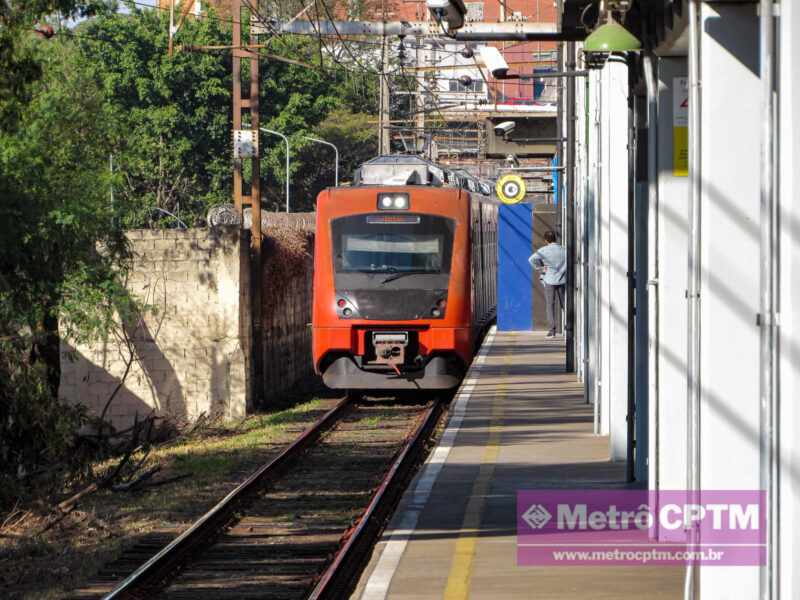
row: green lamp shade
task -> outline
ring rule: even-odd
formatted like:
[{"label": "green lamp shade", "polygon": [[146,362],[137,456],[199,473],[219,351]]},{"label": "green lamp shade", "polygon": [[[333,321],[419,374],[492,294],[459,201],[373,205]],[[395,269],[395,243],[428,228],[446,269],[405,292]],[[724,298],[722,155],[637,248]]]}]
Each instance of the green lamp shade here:
[{"label": "green lamp shade", "polygon": [[619,52],[641,50],[641,42],[637,38],[621,25],[612,20],[596,28],[585,40],[584,48],[584,52]]}]

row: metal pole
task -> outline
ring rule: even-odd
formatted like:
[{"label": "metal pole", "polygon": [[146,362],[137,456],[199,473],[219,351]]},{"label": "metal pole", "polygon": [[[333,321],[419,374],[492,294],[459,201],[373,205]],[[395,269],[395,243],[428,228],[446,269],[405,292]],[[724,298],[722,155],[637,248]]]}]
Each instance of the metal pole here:
[{"label": "metal pole", "polygon": [[[701,274],[700,260],[701,242],[701,162],[700,158],[701,138],[700,100],[700,18],[701,0],[690,0],[688,13],[689,29],[689,174],[690,181],[689,208],[689,220],[690,226],[687,287],[687,398],[688,402],[687,421],[687,489],[695,494],[699,493],[701,483],[700,466],[700,403],[701,399],[700,376],[700,296]],[[694,600],[697,596],[697,568],[693,561],[687,564],[684,589],[684,600]],[[698,529],[693,525],[689,531],[690,544],[694,546],[698,540]],[[696,502],[697,498],[690,497],[688,502]]]},{"label": "metal pole", "polygon": [[333,148],[335,153],[335,186],[338,187],[339,175],[339,152],[337,147],[333,144],[324,140],[310,136],[303,136],[304,139],[308,139],[313,141],[327,145]]},{"label": "metal pole", "polygon": [[[565,166],[566,190],[564,199],[566,211],[564,229],[567,260],[565,305],[565,353],[565,371],[570,372],[575,372],[575,342],[574,335],[575,313],[575,258],[576,254],[575,239],[575,225],[576,161],[575,156],[576,152],[576,82],[575,78],[569,78],[566,83],[566,138],[566,162]],[[566,47],[566,71],[573,71],[576,67],[576,50],[574,42],[567,42]]]},{"label": "metal pole", "polygon": [[554,23],[518,22],[472,22],[446,36],[442,34],[441,28],[436,20],[422,21],[360,21],[296,20],[288,23],[274,24],[261,22],[255,24],[255,31],[263,35],[272,31],[282,34],[337,36],[376,36],[389,37],[398,36],[438,38],[444,41],[543,41],[551,42],[583,40],[587,35],[582,32],[561,32]]},{"label": "metal pole", "polygon": [[388,127],[390,119],[390,91],[388,83],[388,69],[389,61],[388,42],[386,37],[384,36],[381,49],[382,55],[382,64],[380,76],[380,96],[379,119],[380,123],[379,128],[379,151],[381,155],[387,155],[391,153],[391,144],[390,131]]},{"label": "metal pole", "polygon": [[603,382],[602,377],[602,335],[603,331],[602,322],[602,295],[603,263],[602,240],[602,214],[603,190],[602,163],[603,157],[602,146],[603,142],[602,129],[602,101],[603,89],[602,72],[599,72],[597,80],[596,103],[595,109],[596,143],[596,176],[594,200],[595,272],[595,341],[595,393],[594,416],[594,433],[598,435],[602,432],[601,420],[605,415],[601,413],[602,391]]},{"label": "metal pole", "polygon": [[[647,176],[647,292],[647,318],[648,336],[651,341],[648,350],[648,404],[654,417],[653,446],[657,454],[660,443],[659,390],[659,364],[660,342],[659,309],[659,235],[658,222],[659,218],[658,175],[658,136],[657,67],[652,55],[648,53],[643,56],[643,66],[647,97],[647,141],[648,145]],[[658,461],[654,461],[653,476],[650,482],[651,489],[660,490],[659,466]]]},{"label": "metal pole", "polygon": [[281,133],[276,131],[262,127],[259,129],[263,132],[275,135],[280,137],[284,140],[286,148],[286,184],[285,188],[286,198],[286,212],[290,213],[290,146],[288,137]]},{"label": "metal pole", "polygon": [[634,105],[636,96],[633,89],[636,84],[638,63],[634,54],[630,52],[627,57],[628,69],[628,85],[629,89],[628,102],[628,195],[627,216],[628,220],[627,243],[627,382],[626,447],[626,474],[628,482],[635,481],[635,464],[637,460],[635,423],[636,413],[636,396],[635,383],[636,379],[635,328],[635,300],[636,284],[635,245],[637,230],[635,217],[636,179],[635,169],[637,148],[637,139],[635,133]]},{"label": "metal pole", "polygon": [[590,221],[590,207],[589,200],[590,196],[591,142],[591,129],[589,103],[590,99],[590,79],[588,76],[584,81],[583,100],[583,150],[582,154],[584,165],[581,175],[583,180],[582,193],[583,198],[582,207],[582,236],[581,243],[582,265],[582,347],[584,382],[584,395],[588,404],[592,396],[589,386],[591,381],[591,359],[592,353],[590,339],[591,328],[590,303],[591,266],[590,261],[590,237],[593,227]]},{"label": "metal pole", "polygon": [[774,94],[775,77],[774,70],[775,21],[773,0],[760,0],[760,73],[762,85],[761,193],[760,204],[760,301],[759,314],[760,336],[760,398],[759,415],[760,419],[759,452],[760,489],[765,492],[766,530],[766,562],[759,567],[759,599],[767,600],[778,597],[777,585],[775,549],[779,533],[777,527],[776,511],[777,499],[776,449],[775,445],[777,404],[776,373],[777,369],[776,348],[778,335],[776,319],[776,257],[777,221],[774,182],[775,167],[774,152],[775,103]]}]

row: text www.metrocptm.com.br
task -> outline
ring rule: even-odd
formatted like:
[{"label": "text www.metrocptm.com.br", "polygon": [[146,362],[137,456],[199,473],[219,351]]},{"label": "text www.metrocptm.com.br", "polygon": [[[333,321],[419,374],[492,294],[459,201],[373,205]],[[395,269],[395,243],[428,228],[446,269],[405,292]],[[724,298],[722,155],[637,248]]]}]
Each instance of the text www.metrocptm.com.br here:
[{"label": "text www.metrocptm.com.br", "polygon": [[703,550],[669,551],[655,549],[632,551],[616,549],[612,550],[572,551],[553,551],[552,556],[557,561],[575,561],[579,562],[604,561],[621,561],[645,563],[656,561],[663,562],[678,562],[683,563],[691,561],[722,561],[725,553],[708,548]]}]

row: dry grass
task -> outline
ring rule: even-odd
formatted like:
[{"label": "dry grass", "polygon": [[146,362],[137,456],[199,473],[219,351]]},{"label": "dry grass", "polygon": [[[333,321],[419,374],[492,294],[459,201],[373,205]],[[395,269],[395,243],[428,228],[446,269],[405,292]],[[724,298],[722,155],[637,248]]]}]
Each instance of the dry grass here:
[{"label": "dry grass", "polygon": [[159,464],[162,468],[154,481],[186,476],[178,481],[136,492],[101,491],[87,497],[68,515],[45,533],[40,532],[48,522],[49,505],[30,506],[31,515],[0,538],[0,598],[62,598],[65,592],[81,585],[103,565],[148,534],[161,531],[176,534],[207,510],[258,466],[273,456],[336,401],[315,399],[278,412],[254,416],[234,425],[218,424],[168,444],[152,452],[144,466]]}]

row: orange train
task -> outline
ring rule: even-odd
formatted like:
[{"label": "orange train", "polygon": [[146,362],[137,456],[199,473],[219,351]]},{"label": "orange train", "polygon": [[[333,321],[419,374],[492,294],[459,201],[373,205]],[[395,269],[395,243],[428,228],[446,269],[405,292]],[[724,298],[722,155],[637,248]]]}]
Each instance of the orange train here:
[{"label": "orange train", "polygon": [[482,329],[494,318],[496,302],[496,245],[498,207],[492,199],[490,186],[462,172],[449,171],[414,156],[384,156],[365,163],[356,173],[354,185],[324,190],[317,199],[314,269],[313,358],[315,368],[329,388],[355,390],[446,390],[458,386],[472,358]]}]

